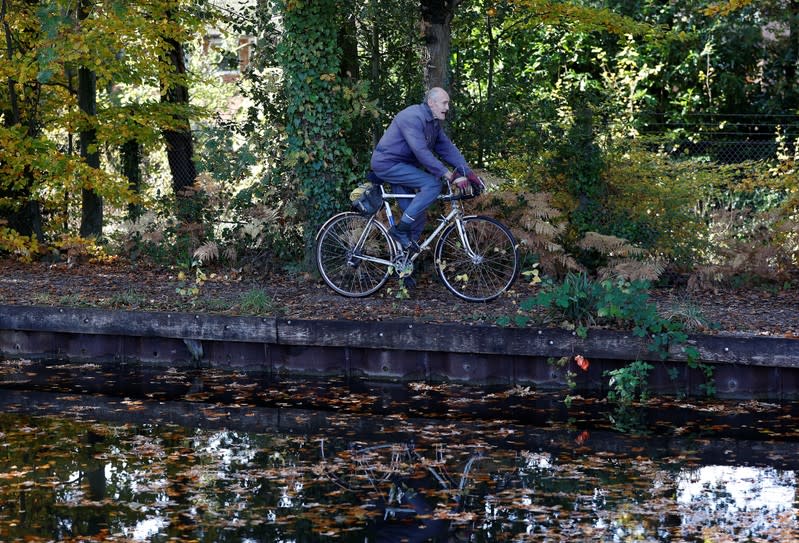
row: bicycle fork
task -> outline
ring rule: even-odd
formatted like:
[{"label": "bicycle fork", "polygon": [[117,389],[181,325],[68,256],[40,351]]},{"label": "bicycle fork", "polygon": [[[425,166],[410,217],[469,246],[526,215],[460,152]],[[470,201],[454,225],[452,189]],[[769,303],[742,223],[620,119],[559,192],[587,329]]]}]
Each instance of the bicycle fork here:
[{"label": "bicycle fork", "polygon": [[474,264],[480,264],[484,257],[473,250],[469,238],[466,232],[465,223],[460,217],[455,220],[457,230],[465,252]]}]

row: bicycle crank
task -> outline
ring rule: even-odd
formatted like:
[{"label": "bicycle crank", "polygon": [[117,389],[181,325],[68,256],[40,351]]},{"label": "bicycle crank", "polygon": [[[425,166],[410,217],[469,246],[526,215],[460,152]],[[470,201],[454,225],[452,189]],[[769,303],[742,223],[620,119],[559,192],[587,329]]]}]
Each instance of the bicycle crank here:
[{"label": "bicycle crank", "polygon": [[394,258],[393,265],[395,270],[397,274],[400,279],[407,277],[411,275],[413,271],[413,263],[410,257],[412,255],[403,253]]}]

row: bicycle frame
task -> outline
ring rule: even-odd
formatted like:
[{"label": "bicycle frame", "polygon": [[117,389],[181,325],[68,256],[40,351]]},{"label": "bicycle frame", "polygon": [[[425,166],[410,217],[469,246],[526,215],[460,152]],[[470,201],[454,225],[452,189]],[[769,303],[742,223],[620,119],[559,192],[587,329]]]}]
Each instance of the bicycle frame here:
[{"label": "bicycle frame", "polygon": [[[375,213],[369,216],[352,212],[345,212],[334,215],[318,231],[316,243],[316,261],[322,278],[333,290],[346,297],[364,297],[372,294],[382,287],[391,275],[397,276],[404,286],[408,283],[407,279],[414,271],[414,264],[425,251],[432,250],[434,258],[433,266],[445,287],[456,296],[470,302],[486,302],[494,299],[507,290],[516,278],[519,268],[518,246],[510,230],[494,218],[473,214],[466,215],[462,200],[475,198],[481,191],[461,193],[448,184],[444,194],[438,195],[437,201],[449,203],[450,208],[442,211],[428,236],[405,250],[389,231],[398,223],[390,203],[396,200],[408,202],[416,194],[399,194],[380,188],[383,201]],[[382,211],[386,218],[377,216]]]},{"label": "bicycle frame", "polygon": [[[452,209],[445,215],[438,218],[439,224],[434,230],[419,246],[419,250],[409,255],[406,255],[405,264],[414,262],[436,239],[440,233],[454,221],[457,226],[459,236],[469,257],[477,258],[469,243],[462,224],[463,210],[459,201],[469,197],[454,194],[448,185],[448,193],[439,195],[437,201],[449,201]],[[391,201],[414,198],[415,194],[400,194],[388,192],[380,184],[380,189],[384,200],[383,210],[390,228],[396,224],[391,207]],[[355,247],[361,247],[364,242],[365,238],[378,214],[377,213],[370,217]],[[359,254],[359,259],[389,266],[394,266],[394,262],[379,258]],[[403,256],[404,252],[393,238],[389,238],[395,249],[394,253]]]}]

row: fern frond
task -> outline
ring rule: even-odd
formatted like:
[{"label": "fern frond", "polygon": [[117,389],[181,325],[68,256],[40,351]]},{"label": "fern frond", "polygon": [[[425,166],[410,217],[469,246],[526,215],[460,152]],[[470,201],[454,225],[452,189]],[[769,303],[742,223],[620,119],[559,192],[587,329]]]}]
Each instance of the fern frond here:
[{"label": "fern frond", "polygon": [[533,232],[538,235],[549,239],[553,239],[561,233],[561,229],[550,223],[536,218],[535,220],[524,225],[526,229]]},{"label": "fern frond", "polygon": [[219,257],[219,245],[215,242],[211,241],[204,244],[195,250],[193,255],[194,259],[204,264],[213,261]]},{"label": "fern frond", "polygon": [[631,244],[625,239],[610,235],[606,235],[590,231],[585,233],[584,237],[578,242],[578,246],[583,249],[592,249],[606,255],[615,256],[637,256],[645,253],[642,249]]},{"label": "fern frond", "polygon": [[263,227],[262,223],[259,221],[253,221],[247,223],[243,225],[240,232],[244,236],[248,236],[253,239],[257,239]]},{"label": "fern frond", "polygon": [[548,220],[562,216],[561,211],[552,206],[551,199],[552,197],[550,193],[543,192],[539,193],[524,193],[520,195],[526,203],[525,213],[547,221]]},{"label": "fern frond", "polygon": [[552,241],[548,241],[544,244],[544,248],[549,252],[554,253],[562,253],[564,252],[564,248],[559,244]]},{"label": "fern frond", "polygon": [[564,272],[569,271],[576,271],[574,272],[584,271],[584,268],[570,255],[563,253],[553,253],[540,253],[540,263],[543,270],[548,273],[556,275],[560,275]]},{"label": "fern frond", "polygon": [[265,223],[270,223],[274,221],[279,215],[279,209],[262,204],[258,204],[249,211],[249,215],[254,218],[259,219]]},{"label": "fern frond", "polygon": [[223,252],[224,258],[229,262],[236,262],[238,257],[237,252],[234,246],[228,246]]},{"label": "fern frond", "polygon": [[662,275],[666,268],[666,263],[658,259],[647,260],[625,259],[619,259],[607,266],[598,270],[599,277],[603,279],[612,278],[633,281],[640,280],[655,281]]}]

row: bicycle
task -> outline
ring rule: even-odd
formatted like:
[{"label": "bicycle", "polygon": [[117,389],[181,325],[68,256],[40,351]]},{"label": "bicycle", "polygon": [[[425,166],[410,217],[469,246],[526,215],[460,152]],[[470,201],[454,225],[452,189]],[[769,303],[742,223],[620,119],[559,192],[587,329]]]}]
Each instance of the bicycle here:
[{"label": "bicycle", "polygon": [[[461,202],[478,196],[473,193],[453,192],[452,184],[448,182],[446,193],[438,195],[438,201],[450,203],[450,212],[439,217],[439,223],[432,233],[413,250],[406,251],[388,234],[388,229],[396,223],[390,202],[413,198],[414,194],[399,194],[385,191],[382,183],[375,183],[383,198],[382,205],[373,213],[367,216],[353,211],[339,213],[327,220],[316,235],[316,263],[323,280],[332,290],[346,297],[365,297],[379,291],[394,272],[401,279],[411,274],[414,262],[434,243],[434,265],[438,275],[448,290],[461,299],[473,302],[485,302],[497,298],[511,286],[518,275],[520,263],[517,243],[509,229],[494,218],[478,215],[465,215]],[[376,218],[381,210],[388,226]]]}]

